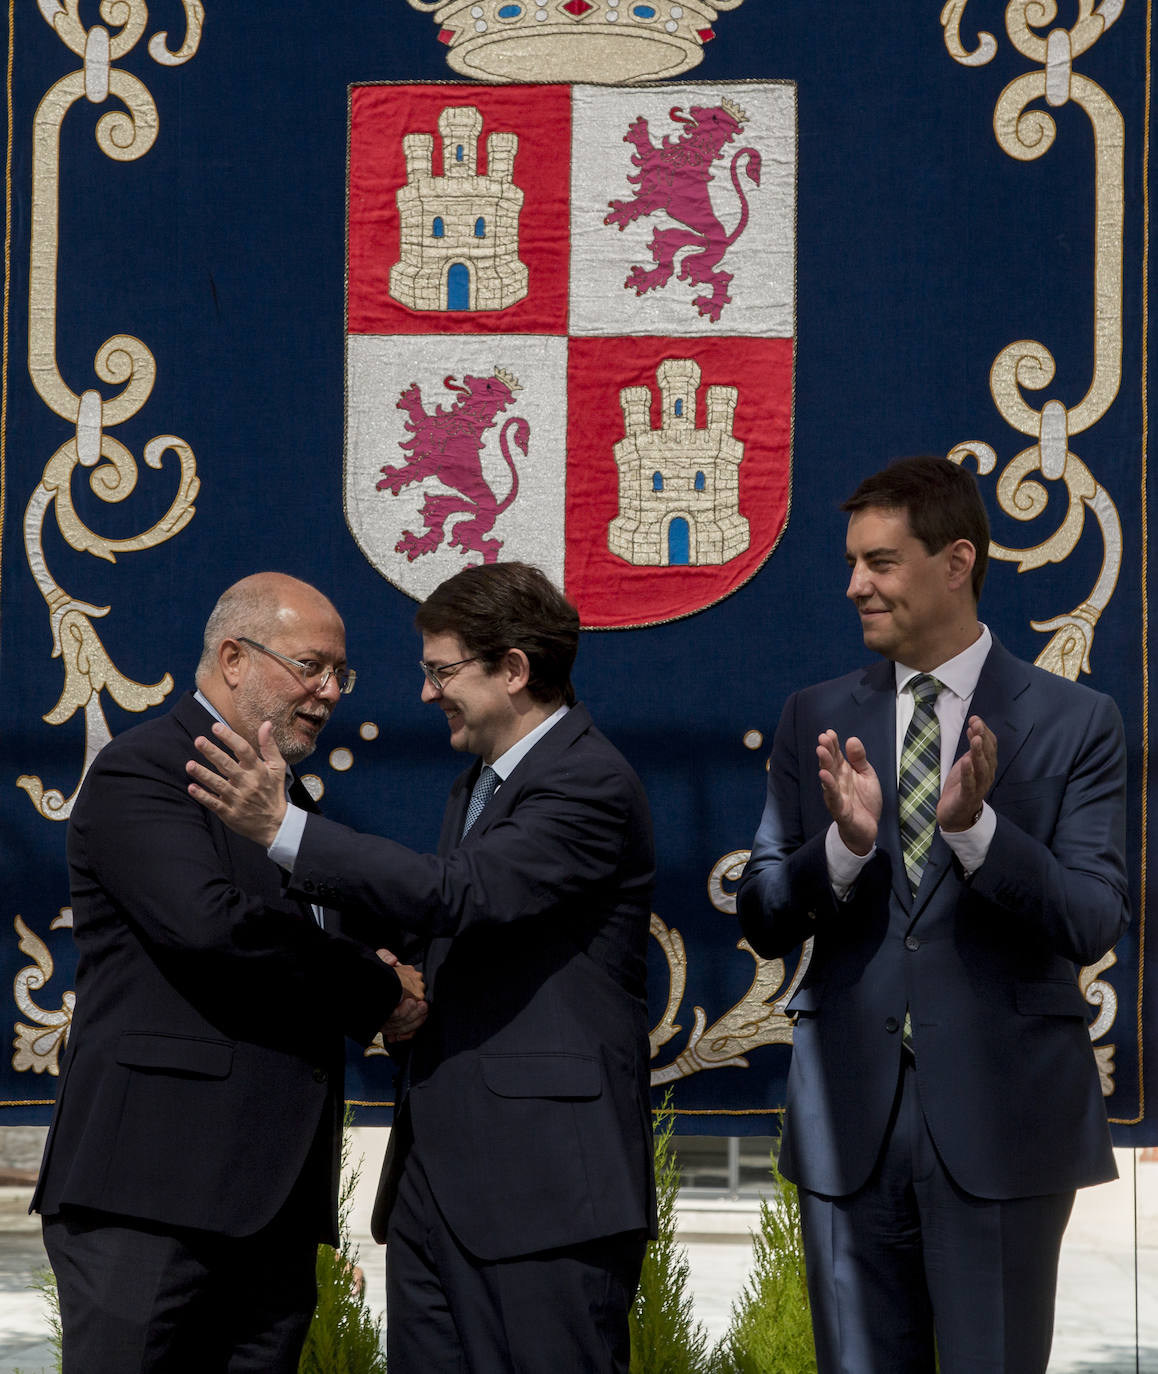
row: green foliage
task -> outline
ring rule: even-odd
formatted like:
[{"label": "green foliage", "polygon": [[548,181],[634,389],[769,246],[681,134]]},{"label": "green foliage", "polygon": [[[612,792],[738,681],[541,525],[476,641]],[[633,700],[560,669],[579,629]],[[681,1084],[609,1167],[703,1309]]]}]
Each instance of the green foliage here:
[{"label": "green foliage", "polygon": [[658,1236],[647,1247],[638,1293],[629,1316],[631,1339],[630,1374],[701,1374],[706,1369],[708,1340],[704,1327],[694,1321],[692,1299],[688,1291],[689,1268],[685,1247],[676,1240],[675,1229],[680,1178],[678,1165],[670,1145],[674,1122],[669,1096],[656,1116],[654,1147],[658,1212]]},{"label": "green foliage", "polygon": [[[54,1272],[49,1268],[34,1270],[28,1288],[42,1296],[45,1312],[45,1319],[49,1328],[48,1342],[53,1353],[53,1371],[57,1374],[62,1374],[62,1333],[59,1306],[59,1298]],[[21,1370],[16,1370],[14,1374],[22,1374]],[[42,1367],[40,1374],[46,1374]]]},{"label": "green foliage", "polygon": [[299,1363],[299,1374],[386,1374],[386,1359],[381,1347],[381,1317],[373,1314],[366,1304],[361,1273],[357,1268],[358,1253],[350,1238],[349,1218],[354,1192],[360,1173],[360,1165],[349,1166],[349,1129],[353,1115],[347,1107],[342,1153],[342,1184],[339,1201],[339,1247],[319,1246],[317,1261],[318,1302]]},{"label": "green foliage", "polygon": [[760,1231],[754,1238],[753,1272],[733,1308],[730,1328],[712,1354],[711,1374],[816,1374],[817,1367],[812,1336],[797,1190],[794,1185],[782,1177],[773,1159],[772,1172],[777,1193],[761,1202]]}]

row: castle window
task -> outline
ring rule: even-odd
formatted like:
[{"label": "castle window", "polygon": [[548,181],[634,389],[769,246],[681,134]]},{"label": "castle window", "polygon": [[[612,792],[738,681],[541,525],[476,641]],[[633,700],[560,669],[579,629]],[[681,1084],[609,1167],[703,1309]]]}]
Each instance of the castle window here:
[{"label": "castle window", "polygon": [[694,490],[698,492],[704,492],[706,485],[705,474],[701,471],[697,471],[694,481]]},{"label": "castle window", "polygon": [[474,232],[474,236],[479,239],[485,238],[486,232],[485,220],[482,216],[475,221]]},{"label": "castle window", "polygon": [[682,417],[684,413],[684,403],[682,398],[675,399],[674,408],[674,413],[676,417]]},{"label": "castle window", "polygon": [[652,479],[653,491],[658,492],[662,492],[664,488],[664,480],[661,472],[655,471]]},{"label": "castle window", "polygon": [[460,144],[456,146],[455,155],[455,159],[458,163],[464,161],[464,145]]},{"label": "castle window", "polygon": [[433,218],[432,231],[432,237],[436,239],[444,238],[445,232],[443,219],[440,215]]}]

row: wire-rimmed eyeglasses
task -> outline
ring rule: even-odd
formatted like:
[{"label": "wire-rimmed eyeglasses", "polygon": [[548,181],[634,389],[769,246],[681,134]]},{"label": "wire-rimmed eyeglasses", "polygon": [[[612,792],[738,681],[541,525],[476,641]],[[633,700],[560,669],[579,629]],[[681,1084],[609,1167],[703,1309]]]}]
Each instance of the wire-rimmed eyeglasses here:
[{"label": "wire-rimmed eyeglasses", "polygon": [[427,681],[435,690],[442,691],[445,686],[445,681],[448,676],[453,676],[452,670],[456,670],[469,663],[478,661],[478,656],[473,656],[449,664],[435,665],[420,660],[419,665]]},{"label": "wire-rimmed eyeglasses", "polygon": [[356,672],[348,668],[327,667],[313,660],[304,661],[291,658],[257,641],[245,636],[238,636],[238,641],[272,656],[298,673],[306,687],[315,692],[323,691],[332,677],[336,682],[341,694],[348,695],[353,691],[356,679]]}]

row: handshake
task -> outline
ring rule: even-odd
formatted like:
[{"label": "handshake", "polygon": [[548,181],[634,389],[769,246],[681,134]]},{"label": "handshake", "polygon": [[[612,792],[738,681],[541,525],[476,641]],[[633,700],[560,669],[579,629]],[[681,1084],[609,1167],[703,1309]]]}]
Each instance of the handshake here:
[{"label": "handshake", "polygon": [[402,996],[394,1011],[382,1028],[383,1038],[389,1044],[411,1039],[427,1017],[429,1008],[425,996],[425,985],[421,972],[415,967],[399,963],[397,956],[387,949],[381,948],[376,951],[379,958],[394,969],[402,984]]}]

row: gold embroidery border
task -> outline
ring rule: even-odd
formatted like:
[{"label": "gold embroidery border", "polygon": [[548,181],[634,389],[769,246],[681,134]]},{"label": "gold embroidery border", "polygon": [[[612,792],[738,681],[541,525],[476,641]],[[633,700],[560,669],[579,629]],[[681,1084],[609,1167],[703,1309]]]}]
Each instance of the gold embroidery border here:
[{"label": "gold embroidery border", "polygon": [[[1146,44],[1142,144],[1141,383],[1140,579],[1142,644],[1142,770],[1139,813],[1140,842],[1136,1024],[1138,1111],[1134,1117],[1109,1117],[1111,1124],[1136,1125],[1145,1122],[1146,1090],[1144,1071],[1144,994],[1146,911],[1148,892],[1148,817],[1150,674],[1148,551],[1149,482],[1147,461],[1149,437],[1148,391],[1149,371],[1148,345],[1149,313],[1148,284],[1150,223],[1150,116],[1152,104],[1152,70],[1153,0],[1147,0],[1145,23]],[[3,616],[3,552],[7,496],[6,474],[10,324],[13,125],[13,77],[15,42],[15,0],[9,0],[7,17],[8,47],[5,77],[6,116],[4,272],[2,338],[0,342],[0,622]],[[781,1108],[734,1108],[674,1109],[676,1116],[771,1116],[783,1113]],[[794,350],[790,428],[790,469],[794,455],[795,401],[797,361]],[[54,1098],[0,1100],[0,1107],[53,1106]],[[354,1106],[388,1106],[392,1103],[349,1099]],[[789,506],[790,515],[792,484],[790,479]],[[405,84],[409,83],[354,83],[360,84]]]},{"label": "gold embroidery border", "polygon": [[14,140],[13,121],[13,80],[15,37],[15,0],[8,0],[8,45],[5,92],[7,128],[5,155],[5,196],[3,318],[0,346],[0,476],[0,623],[3,609],[3,554],[6,508],[6,469],[11,277],[12,169]]},{"label": "gold embroidery border", "polygon": [[1138,973],[1136,1019],[1139,1100],[1137,1116],[1130,1118],[1109,1117],[1112,1124],[1136,1125],[1145,1121],[1144,1035],[1143,1030],[1146,916],[1148,893],[1148,786],[1150,771],[1150,650],[1148,604],[1148,452],[1149,430],[1148,401],[1149,361],[1148,357],[1149,319],[1148,285],[1150,222],[1150,131],[1151,127],[1153,0],[1146,0],[1145,36],[1146,40],[1142,145],[1141,382],[1140,571],[1142,646],[1142,762],[1139,811],[1140,839],[1139,908],[1136,915],[1138,932]]}]

